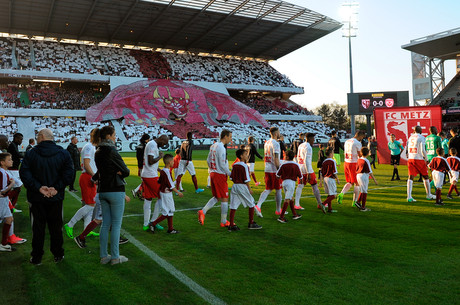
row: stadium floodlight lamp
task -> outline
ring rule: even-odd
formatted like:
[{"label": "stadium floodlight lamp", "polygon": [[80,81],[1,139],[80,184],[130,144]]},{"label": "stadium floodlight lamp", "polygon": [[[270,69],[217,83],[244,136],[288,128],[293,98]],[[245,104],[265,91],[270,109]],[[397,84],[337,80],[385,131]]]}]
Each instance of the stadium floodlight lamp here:
[{"label": "stadium floodlight lamp", "polygon": [[358,28],[358,19],[359,3],[357,2],[350,2],[342,4],[341,11],[342,22],[344,25],[342,28],[342,36],[345,37],[355,37],[357,36]]}]

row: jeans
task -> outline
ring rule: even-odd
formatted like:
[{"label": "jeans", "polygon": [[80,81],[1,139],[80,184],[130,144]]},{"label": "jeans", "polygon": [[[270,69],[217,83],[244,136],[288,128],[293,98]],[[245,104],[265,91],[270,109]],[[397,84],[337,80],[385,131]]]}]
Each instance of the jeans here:
[{"label": "jeans", "polygon": [[119,245],[120,231],[122,223],[122,217],[124,212],[125,200],[125,192],[102,192],[98,194],[102,210],[102,224],[100,232],[100,257],[103,258],[108,256],[108,244],[109,230],[111,230],[110,238],[111,250],[111,256],[113,260],[119,258]]}]

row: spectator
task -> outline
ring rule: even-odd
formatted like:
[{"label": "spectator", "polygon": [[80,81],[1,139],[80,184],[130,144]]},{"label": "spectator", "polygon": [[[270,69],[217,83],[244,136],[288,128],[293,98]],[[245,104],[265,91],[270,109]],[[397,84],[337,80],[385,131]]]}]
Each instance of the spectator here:
[{"label": "spectator", "polygon": [[78,139],[76,136],[72,136],[71,139],[71,143],[67,146],[67,150],[69,153],[72,159],[74,168],[73,177],[71,182],[69,185],[69,191],[74,192],[78,191],[74,188],[74,184],[76,176],[76,172],[81,170],[80,161],[80,152],[76,144],[78,143]]},{"label": "spectator", "polygon": [[54,143],[54,139],[53,132],[49,129],[43,129],[38,132],[37,139],[38,145],[33,149],[27,152],[22,164],[20,171],[20,176],[27,191],[27,199],[30,205],[30,210],[32,222],[33,239],[32,240],[32,250],[30,262],[35,265],[41,264],[42,258],[44,253],[43,249],[45,236],[45,228],[47,223],[50,234],[50,248],[56,263],[61,262],[64,258],[62,228],[63,222],[62,218],[63,212],[62,208],[65,187],[70,184],[73,174],[73,166],[71,158],[68,152]]},{"label": "spectator", "polygon": [[34,138],[30,138],[29,140],[29,144],[26,148],[26,152],[33,148],[35,145],[35,140]]}]

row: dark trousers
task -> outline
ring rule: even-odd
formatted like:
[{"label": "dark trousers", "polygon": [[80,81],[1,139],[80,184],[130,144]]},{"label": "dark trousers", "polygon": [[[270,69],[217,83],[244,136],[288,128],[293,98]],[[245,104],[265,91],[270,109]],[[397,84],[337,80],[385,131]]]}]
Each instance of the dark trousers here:
[{"label": "dark trousers", "polygon": [[55,257],[60,257],[64,255],[63,242],[63,234],[62,230],[63,222],[63,201],[49,202],[38,201],[30,204],[30,211],[33,235],[32,240],[32,251],[31,256],[36,260],[40,260],[44,253],[45,228],[47,224],[50,235],[50,250]]},{"label": "dark trousers", "polygon": [[373,165],[374,169],[376,168],[375,164],[376,158],[376,154],[371,154],[370,156],[371,158],[370,165]]},{"label": "dark trousers", "polygon": [[74,170],[73,174],[72,181],[69,185],[69,190],[74,190],[75,188],[74,189],[74,184],[76,177],[76,172],[78,172]]}]

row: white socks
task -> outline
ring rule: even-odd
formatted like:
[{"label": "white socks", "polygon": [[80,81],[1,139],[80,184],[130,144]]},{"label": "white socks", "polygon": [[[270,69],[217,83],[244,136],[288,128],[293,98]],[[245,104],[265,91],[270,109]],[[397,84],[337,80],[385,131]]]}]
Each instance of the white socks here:
[{"label": "white socks", "polygon": [[[317,184],[314,185],[312,185],[312,187],[313,193],[317,201],[317,205],[318,203],[320,206],[321,202],[322,204],[320,191]],[[297,203],[296,205],[298,205]]]},{"label": "white socks", "polygon": [[202,209],[203,213],[206,214],[208,210],[212,208],[218,201],[216,197],[212,197],[208,202]]},{"label": "white socks", "polygon": [[409,179],[407,181],[407,199],[413,198],[412,197],[411,193],[412,195],[413,180]]},{"label": "white socks", "polygon": [[226,224],[227,220],[228,206],[228,202],[221,202],[221,222],[222,224]]},{"label": "white socks", "polygon": [[295,200],[295,206],[299,206],[300,204],[300,199],[302,195],[302,190],[304,186],[303,184],[298,184],[297,189],[296,187]]},{"label": "white socks", "polygon": [[266,200],[268,196],[271,192],[271,190],[264,190],[261,194],[260,196],[257,204],[260,209],[262,204],[265,200]]},{"label": "white socks", "polygon": [[90,217],[92,217],[92,212],[95,206],[85,205],[79,209],[67,224],[69,227],[73,228],[76,223],[80,220],[84,218],[88,213],[90,213]]},{"label": "white socks", "polygon": [[84,223],[84,228],[86,228],[88,224],[92,221],[94,209],[94,206],[88,206],[91,207],[91,210],[88,210],[88,213],[83,217]]},{"label": "white socks", "polygon": [[431,196],[431,188],[429,179],[424,179],[423,181],[427,196]]},{"label": "white socks", "polygon": [[276,190],[275,196],[276,202],[276,211],[281,212],[282,200],[282,193],[281,188],[280,190]]},{"label": "white socks", "polygon": [[142,185],[142,183],[138,185],[134,190],[134,192],[136,192],[137,193]]},{"label": "white socks", "polygon": [[353,202],[356,202],[359,196],[359,186],[356,186],[355,184],[353,191]]},{"label": "white socks", "polygon": [[352,185],[351,183],[346,183],[343,188],[341,192],[341,193],[346,194],[348,192]]},{"label": "white socks", "polygon": [[14,233],[14,220],[11,224],[9,231],[9,236],[12,236]]},{"label": "white socks", "polygon": [[155,204],[154,210],[152,215],[151,222],[155,221],[159,216],[162,202],[161,203],[161,199],[158,199],[156,203]]},{"label": "white socks", "polygon": [[148,226],[149,224],[149,219],[151,212],[151,200],[144,199],[144,203],[143,207],[144,213],[144,221],[143,226]]}]

